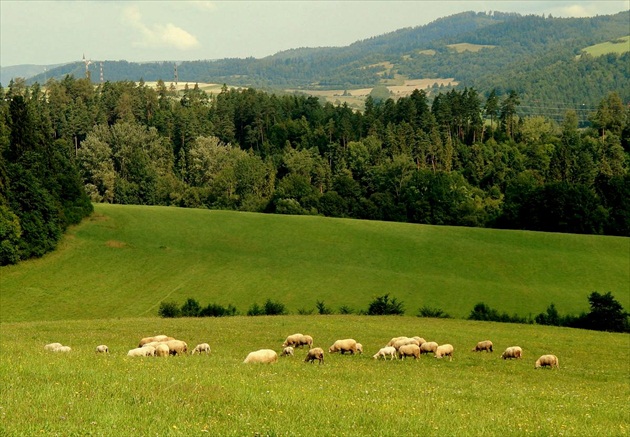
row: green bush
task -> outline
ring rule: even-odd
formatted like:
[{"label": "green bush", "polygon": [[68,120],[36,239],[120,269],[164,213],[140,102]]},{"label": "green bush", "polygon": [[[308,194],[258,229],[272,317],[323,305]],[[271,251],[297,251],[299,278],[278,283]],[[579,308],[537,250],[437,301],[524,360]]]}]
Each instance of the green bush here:
[{"label": "green bush", "polygon": [[164,318],[174,318],[180,316],[180,310],[176,302],[166,302],[162,301],[160,305],[158,312],[159,315]]},{"label": "green bush", "polygon": [[287,313],[286,308],[285,310],[285,305],[279,302],[275,302],[268,298],[264,305],[264,315],[286,315]]},{"label": "green bush", "polygon": [[377,297],[370,303],[367,312],[368,315],[404,315],[404,307],[402,302],[399,302],[395,297],[390,299],[389,294],[385,294],[385,295]]},{"label": "green bush", "polygon": [[354,314],[354,310],[350,307],[346,305],[342,305],[339,309],[339,314],[344,315],[349,315]]},{"label": "green bush", "polygon": [[201,306],[196,300],[192,298],[188,298],[181,308],[180,312],[181,316],[186,317],[199,317],[202,310]]},{"label": "green bush", "polygon": [[236,307],[230,304],[226,308],[218,304],[210,304],[200,310],[200,317],[216,317],[233,316],[237,315],[237,311]]},{"label": "green bush", "polygon": [[333,314],[333,313],[332,309],[328,308],[323,301],[317,301],[316,303],[316,307],[318,311],[318,314],[323,315],[328,315]]},{"label": "green bush", "polygon": [[422,306],[418,311],[417,317],[440,318],[451,318],[451,316],[447,313],[446,313],[441,309],[437,308],[433,308],[426,306]]}]

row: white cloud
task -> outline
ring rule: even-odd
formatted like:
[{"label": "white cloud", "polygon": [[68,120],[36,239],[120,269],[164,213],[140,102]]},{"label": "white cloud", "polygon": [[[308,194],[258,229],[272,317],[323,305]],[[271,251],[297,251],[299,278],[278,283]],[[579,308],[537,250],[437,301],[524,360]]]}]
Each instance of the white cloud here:
[{"label": "white cloud", "polygon": [[577,18],[578,17],[586,17],[595,15],[591,9],[581,5],[573,4],[575,5],[564,6],[566,7],[561,8],[561,16]]},{"label": "white cloud", "polygon": [[139,47],[159,48],[160,47],[171,47],[182,50],[187,50],[197,48],[201,45],[196,37],[185,30],[171,23],[163,24],[154,24],[149,26],[144,23],[138,6],[130,6],[123,9],[123,22],[128,24],[140,33],[140,40],[134,42],[133,45]]}]

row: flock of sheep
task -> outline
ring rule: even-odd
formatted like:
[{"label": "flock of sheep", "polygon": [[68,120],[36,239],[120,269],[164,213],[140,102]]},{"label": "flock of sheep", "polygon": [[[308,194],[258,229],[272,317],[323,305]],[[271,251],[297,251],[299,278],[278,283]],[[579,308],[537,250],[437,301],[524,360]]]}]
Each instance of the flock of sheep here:
[{"label": "flock of sheep", "polygon": [[[431,353],[437,358],[449,357],[449,361],[453,359],[454,347],[450,344],[439,345],[435,342],[427,340],[417,337],[394,337],[386,345],[373,355],[374,359],[382,358],[386,360],[403,359],[407,357],[419,358],[423,354]],[[128,351],[127,356],[135,357],[144,356],[152,356],[163,357],[186,354],[189,350],[186,342],[164,335],[141,338],[137,348]],[[313,336],[297,333],[287,337],[282,346],[281,356],[294,356],[295,349],[306,345],[309,349],[304,361],[311,362],[318,361],[321,365],[324,360],[324,350],[319,347],[313,347]],[[328,349],[328,353],[353,354],[363,354],[363,346],[354,339],[342,339],[334,342]],[[278,361],[278,353],[272,349],[262,349],[249,353],[243,363],[272,363]],[[535,363],[535,368],[547,367],[554,368],[559,368],[558,359],[555,355],[542,355]],[[521,359],[523,355],[522,347],[513,346],[507,348],[500,357],[504,359]],[[479,341],[472,351],[476,352],[486,351],[493,352],[493,343],[489,340]],[[70,352],[71,348],[58,343],[52,343],[44,346],[45,350],[56,352]],[[200,343],[192,350],[190,354],[201,353],[210,354],[211,350],[208,343]],[[109,348],[105,345],[98,345],[95,353],[109,353]]]}]

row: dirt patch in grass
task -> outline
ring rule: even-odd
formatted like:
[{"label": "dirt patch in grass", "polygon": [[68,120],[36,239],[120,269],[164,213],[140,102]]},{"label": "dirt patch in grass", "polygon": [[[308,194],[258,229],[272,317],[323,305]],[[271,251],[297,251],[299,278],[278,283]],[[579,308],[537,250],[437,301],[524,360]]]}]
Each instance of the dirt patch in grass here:
[{"label": "dirt patch in grass", "polygon": [[107,245],[106,246],[114,248],[123,248],[127,247],[127,243],[115,240],[108,240],[105,244]]}]

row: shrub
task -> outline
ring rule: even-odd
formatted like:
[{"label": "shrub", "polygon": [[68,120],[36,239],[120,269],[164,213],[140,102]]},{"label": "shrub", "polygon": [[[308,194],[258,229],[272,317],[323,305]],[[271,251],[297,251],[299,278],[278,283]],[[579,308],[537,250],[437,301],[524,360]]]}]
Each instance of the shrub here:
[{"label": "shrub", "polygon": [[267,315],[286,315],[287,313],[284,304],[283,304],[279,302],[275,302],[268,298],[264,305],[264,314]]},{"label": "shrub", "polygon": [[344,315],[349,315],[354,313],[354,310],[348,306],[346,305],[342,305],[339,309],[339,314]]},{"label": "shrub", "polygon": [[468,320],[490,321],[494,321],[508,323],[518,323],[529,324],[533,322],[530,318],[522,317],[515,314],[511,316],[505,312],[501,313],[483,303],[477,303],[468,317]]},{"label": "shrub", "polygon": [[629,314],[625,312],[621,304],[612,296],[611,291],[604,294],[596,292],[592,292],[588,298],[592,312],[586,315],[585,326],[589,329],[613,332],[628,332],[630,329],[628,321]]},{"label": "shrub", "polygon": [[311,309],[301,308],[297,310],[297,311],[299,315],[312,315],[314,311],[315,310]]},{"label": "shrub", "polygon": [[551,303],[547,309],[545,313],[540,313],[535,317],[535,321],[537,324],[544,325],[560,326],[564,323],[553,303]]},{"label": "shrub", "polygon": [[174,318],[180,316],[180,310],[176,302],[166,302],[162,301],[160,305],[158,312],[159,316],[166,318]]},{"label": "shrub", "polygon": [[403,315],[404,311],[403,302],[398,302],[396,298],[389,298],[389,294],[385,294],[385,295],[377,297],[371,302],[368,308],[367,315]]},{"label": "shrub", "polygon": [[181,316],[186,317],[199,317],[202,310],[200,304],[196,300],[192,298],[188,298],[181,308],[180,312]]},{"label": "shrub", "polygon": [[318,314],[323,315],[328,315],[333,314],[333,310],[327,307],[326,306],[323,301],[317,301],[316,303],[316,307],[318,311]]},{"label": "shrub", "polygon": [[205,317],[214,317],[233,316],[237,315],[236,307],[230,304],[226,307],[218,304],[210,304],[204,308],[200,312],[200,316]]},{"label": "shrub", "polygon": [[247,315],[250,316],[255,316],[264,315],[264,309],[261,307],[256,303],[254,303],[248,310]]},{"label": "shrub", "polygon": [[418,317],[441,318],[451,318],[451,316],[443,311],[442,309],[437,308],[433,308],[426,306],[422,306],[418,311]]}]

